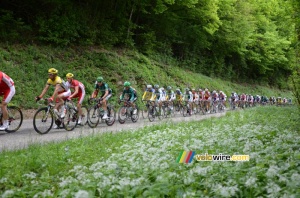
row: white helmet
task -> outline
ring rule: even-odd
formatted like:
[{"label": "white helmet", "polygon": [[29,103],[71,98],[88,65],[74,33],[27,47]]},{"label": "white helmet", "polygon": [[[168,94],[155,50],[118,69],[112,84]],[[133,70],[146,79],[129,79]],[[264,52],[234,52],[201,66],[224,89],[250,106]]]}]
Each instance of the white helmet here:
[{"label": "white helmet", "polygon": [[151,89],[152,87],[152,85],[147,85],[147,89]]}]

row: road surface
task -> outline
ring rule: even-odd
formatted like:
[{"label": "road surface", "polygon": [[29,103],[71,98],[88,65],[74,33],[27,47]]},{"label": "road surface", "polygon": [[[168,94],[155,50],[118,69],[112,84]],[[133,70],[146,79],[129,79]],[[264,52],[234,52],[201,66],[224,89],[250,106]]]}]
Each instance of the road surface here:
[{"label": "road surface", "polygon": [[212,117],[219,117],[225,115],[225,113],[216,113],[218,114],[197,115],[193,115],[190,117],[182,117],[181,115],[177,115],[173,118],[169,118],[161,120],[159,120],[156,118],[154,122],[151,122],[147,119],[143,119],[141,116],[136,123],[132,123],[132,122],[128,120],[124,124],[120,124],[117,119],[113,126],[108,126],[104,123],[100,124],[96,128],[92,129],[88,125],[76,127],[73,131],[67,131],[63,129],[51,129],[49,133],[42,135],[38,134],[34,129],[32,120],[24,120],[21,127],[17,132],[13,133],[7,133],[4,131],[0,131],[0,152],[6,150],[14,150],[27,148],[31,144],[39,143],[43,144],[49,142],[56,142],[86,136],[108,132],[119,132],[123,130],[133,130],[147,126],[156,124],[160,124],[166,122],[185,122],[189,121],[206,119]]}]

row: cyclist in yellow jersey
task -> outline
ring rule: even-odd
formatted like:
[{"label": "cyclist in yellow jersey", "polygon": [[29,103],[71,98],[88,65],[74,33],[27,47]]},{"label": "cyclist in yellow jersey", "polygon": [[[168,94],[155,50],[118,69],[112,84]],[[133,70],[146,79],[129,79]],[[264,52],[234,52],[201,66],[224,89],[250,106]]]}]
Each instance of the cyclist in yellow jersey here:
[{"label": "cyclist in yellow jersey", "polygon": [[152,85],[147,85],[147,87],[142,97],[142,100],[149,101],[147,100],[154,101],[156,98],[155,91],[152,87]]},{"label": "cyclist in yellow jersey", "polygon": [[182,104],[183,99],[183,95],[179,88],[177,88],[175,92],[175,98],[176,102],[179,102],[177,103]]},{"label": "cyclist in yellow jersey", "polygon": [[[67,83],[58,76],[58,70],[57,70],[54,68],[50,68],[48,71],[48,75],[49,77],[45,86],[42,92],[39,96],[36,97],[36,101],[40,100],[46,94],[48,90],[51,85],[55,87],[55,89],[51,97],[49,99],[48,97],[48,102],[52,102],[55,98],[56,103],[54,109],[54,111],[57,115],[58,113],[60,105],[61,107],[62,105],[61,112],[62,110],[61,117],[64,117],[64,105],[63,107],[64,99],[65,99],[71,95],[71,92]],[[55,126],[54,126],[55,128],[57,127]]]}]

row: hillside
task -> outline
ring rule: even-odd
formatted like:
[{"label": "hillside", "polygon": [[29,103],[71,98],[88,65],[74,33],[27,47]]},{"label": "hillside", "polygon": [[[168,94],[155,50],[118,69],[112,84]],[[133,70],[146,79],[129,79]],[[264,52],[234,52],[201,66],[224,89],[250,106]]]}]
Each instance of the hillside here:
[{"label": "hillside", "polygon": [[[123,90],[123,81],[130,81],[141,95],[146,84],[158,84],[161,86],[166,86],[170,85],[174,88],[180,87],[182,89],[186,87],[195,88],[207,88],[210,90],[223,90],[228,95],[233,91],[240,93],[247,93],[271,96],[271,95],[280,96],[286,94],[290,97],[292,93],[276,89],[259,85],[244,84],[234,83],[216,78],[212,78],[199,74],[195,68],[189,68],[183,69],[178,67],[179,63],[174,59],[166,56],[156,55],[146,56],[138,52],[124,49],[113,50],[115,49],[107,50],[99,47],[77,48],[55,48],[47,46],[38,46],[32,45],[28,46],[20,45],[6,45],[2,44],[0,47],[0,56],[1,70],[8,74],[15,81],[16,87],[16,95],[11,102],[26,109],[37,107],[34,100],[35,96],[41,93],[47,79],[47,70],[52,67],[59,69],[59,76],[65,78],[66,73],[70,72],[74,74],[77,79],[83,82],[86,87],[87,97],[92,93],[95,80],[98,76],[103,76],[106,81],[113,90],[114,94],[112,101],[115,102],[119,93]],[[52,95],[52,89],[47,92]]]}]

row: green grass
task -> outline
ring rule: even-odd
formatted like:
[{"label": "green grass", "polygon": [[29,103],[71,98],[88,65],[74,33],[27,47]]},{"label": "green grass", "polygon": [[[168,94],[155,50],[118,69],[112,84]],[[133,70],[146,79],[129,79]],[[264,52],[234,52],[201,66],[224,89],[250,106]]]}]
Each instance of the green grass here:
[{"label": "green grass", "polygon": [[[166,86],[171,85],[174,89],[178,87],[183,88],[187,87],[194,88],[208,88],[211,90],[222,90],[228,95],[233,91],[240,93],[246,93],[271,96],[284,96],[291,97],[291,93],[288,91],[279,90],[261,86],[245,84],[243,85],[216,78],[212,78],[187,70],[178,67],[179,63],[173,59],[159,55],[146,56],[137,52],[124,49],[122,50],[109,51],[98,47],[80,48],[56,48],[44,46],[37,46],[33,45],[29,46],[0,44],[0,58],[1,70],[8,74],[15,81],[16,89],[16,94],[11,102],[23,108],[38,108],[34,99],[36,95],[40,94],[45,84],[48,77],[47,72],[49,68],[53,67],[59,70],[59,76],[64,78],[67,73],[72,72],[75,74],[75,78],[83,82],[86,88],[87,96],[91,95],[95,80],[98,76],[102,75],[112,89],[114,94],[111,101],[115,103],[120,93],[123,89],[123,84],[126,80],[132,82],[132,86],[136,89],[141,97],[146,84],[158,84],[161,86]],[[52,95],[52,90],[48,90],[48,95]]]},{"label": "green grass", "polygon": [[[5,151],[0,154],[0,194],[10,197],[77,197],[81,196],[96,197],[162,197],[166,196],[173,197],[206,197],[252,197],[265,196],[276,197],[281,196],[292,197],[300,197],[300,149],[299,145],[300,125],[299,111],[293,107],[261,107],[240,111],[228,112],[225,117],[185,123],[168,123],[147,127],[133,131],[125,131],[114,134],[108,133],[81,138],[58,143],[53,143],[45,145],[32,145],[27,149],[15,151]],[[198,162],[194,159],[191,164],[184,164],[176,163],[176,159],[182,150],[192,150],[199,154],[241,154],[250,155],[250,162]]]}]

